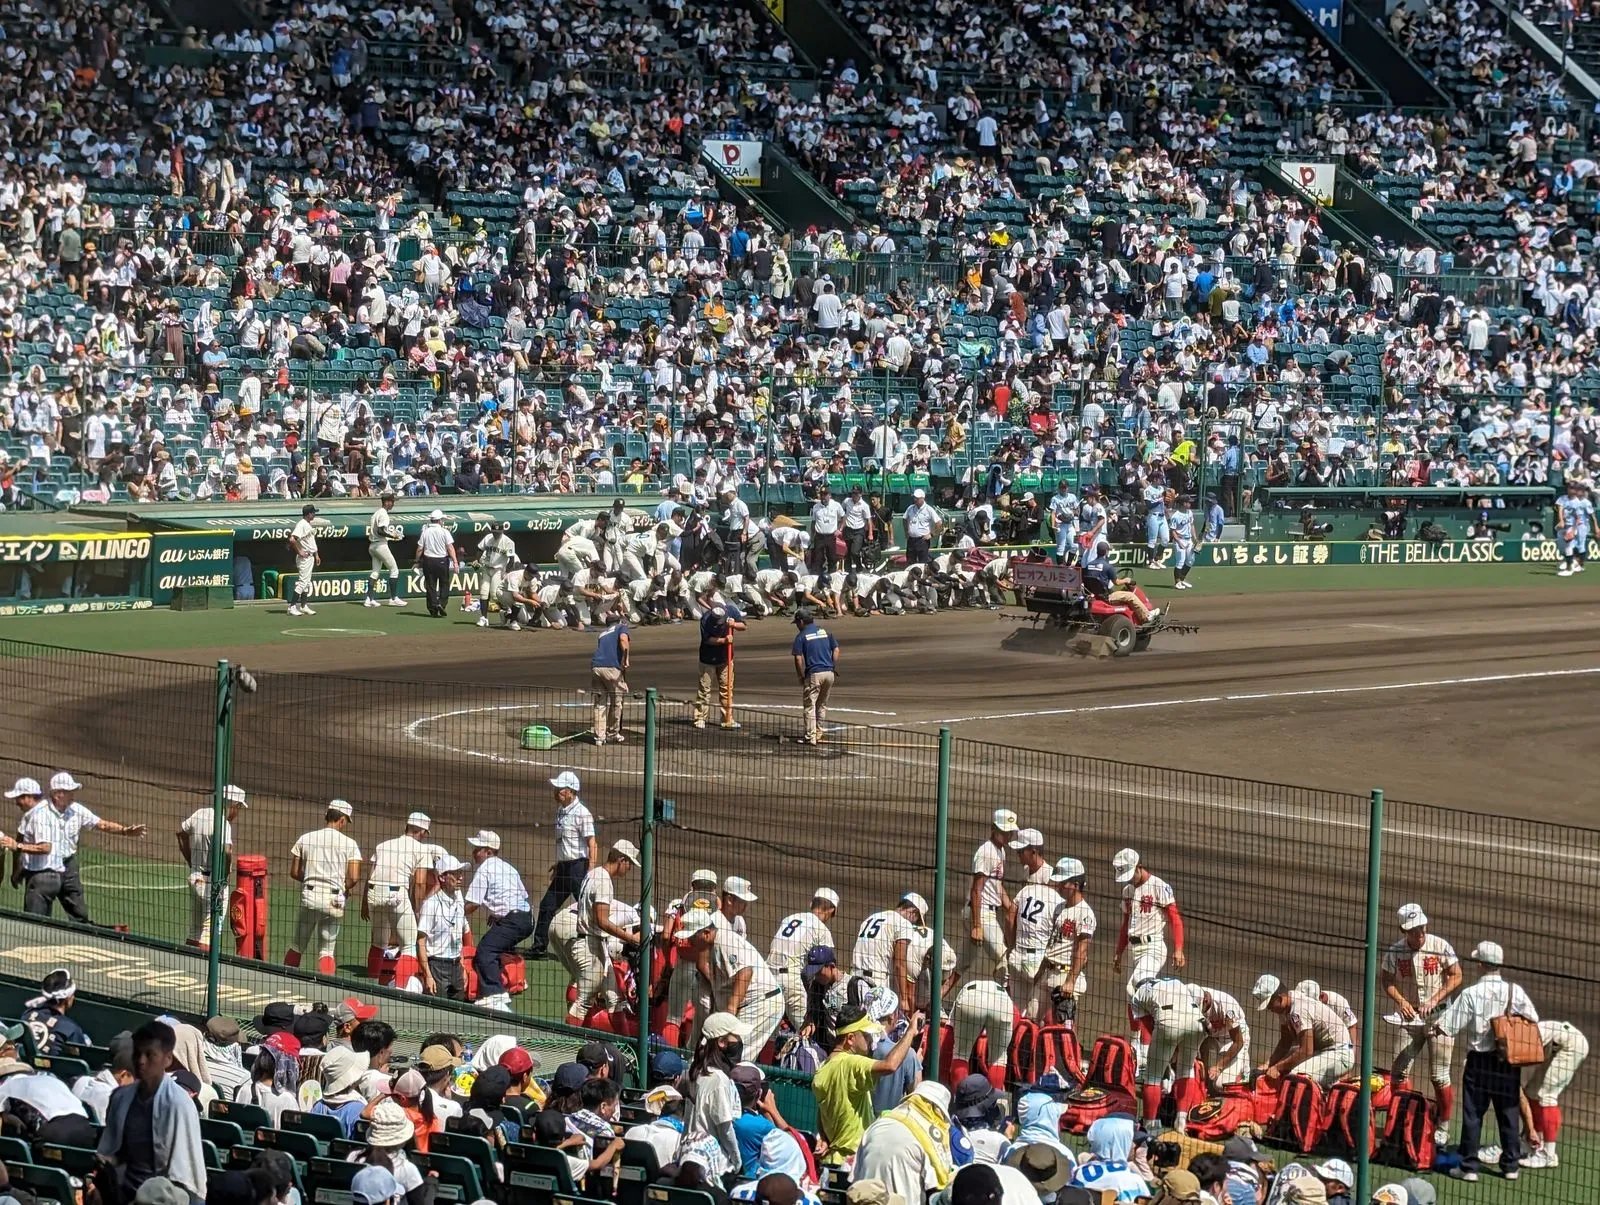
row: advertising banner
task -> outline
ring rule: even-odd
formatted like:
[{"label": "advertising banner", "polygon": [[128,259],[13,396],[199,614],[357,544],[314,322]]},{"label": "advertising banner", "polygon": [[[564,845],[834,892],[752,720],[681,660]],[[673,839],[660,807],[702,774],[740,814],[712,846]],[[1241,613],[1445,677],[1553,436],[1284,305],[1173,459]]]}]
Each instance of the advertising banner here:
[{"label": "advertising banner", "polygon": [[1279,165],[1279,172],[1286,179],[1314,198],[1322,205],[1331,206],[1334,200],[1335,168],[1332,163],[1315,163],[1282,161]]},{"label": "advertising banner", "polygon": [[234,584],[233,567],[233,535],[227,531],[157,533],[154,538],[150,588],[153,602],[157,605],[168,605],[175,593],[186,588],[232,588]]},{"label": "advertising banner", "polygon": [[708,139],[703,142],[703,152],[714,167],[736,184],[750,186],[759,186],[762,182],[762,154],[764,145],[761,141]]}]

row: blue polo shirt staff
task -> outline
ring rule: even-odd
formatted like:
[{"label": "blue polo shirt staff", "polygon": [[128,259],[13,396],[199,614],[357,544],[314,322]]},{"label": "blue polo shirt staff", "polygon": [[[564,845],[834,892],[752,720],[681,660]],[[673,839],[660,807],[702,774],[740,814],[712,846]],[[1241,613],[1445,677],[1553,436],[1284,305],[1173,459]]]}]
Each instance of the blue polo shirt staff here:
[{"label": "blue polo shirt staff", "polygon": [[840,650],[839,642],[831,633],[817,624],[810,611],[803,609],[796,612],[794,623],[799,630],[791,648],[798,679],[802,687],[802,707],[805,723],[805,743],[815,745],[820,743],[822,726],[825,721],[827,704],[835,678],[836,665]]},{"label": "blue polo shirt staff", "polygon": [[629,629],[626,620],[619,620],[601,631],[591,660],[593,704],[593,735],[595,744],[623,743],[622,725],[623,705],[628,689],[624,676],[629,664]]}]

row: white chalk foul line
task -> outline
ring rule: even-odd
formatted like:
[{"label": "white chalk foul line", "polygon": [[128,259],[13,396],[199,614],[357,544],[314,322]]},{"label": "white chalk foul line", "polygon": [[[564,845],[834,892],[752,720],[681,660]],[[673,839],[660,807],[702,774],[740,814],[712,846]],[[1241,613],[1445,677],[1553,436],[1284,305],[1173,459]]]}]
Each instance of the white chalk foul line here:
[{"label": "white chalk foul line", "polygon": [[1496,683],[1512,681],[1600,675],[1600,667],[1591,667],[1424,680],[1395,683],[1275,691],[1220,694],[1072,707],[992,713],[942,718],[899,721],[895,726],[947,725],[971,722],[1126,711],[1224,703],[1385,692]]},{"label": "white chalk foul line", "polygon": [[[419,717],[405,724],[401,730],[407,739],[444,752],[506,765],[524,765],[542,768],[577,769],[585,774],[635,777],[642,773],[642,758],[639,768],[588,765],[572,760],[557,761],[517,755],[510,756],[492,751],[457,745],[425,734],[423,730],[429,725],[458,716],[497,712],[538,711],[549,705],[520,703],[455,709]],[[684,779],[696,781],[748,779],[748,773],[725,774],[709,771],[680,772],[657,767],[657,778]],[[815,781],[819,775],[813,770],[804,774],[767,776],[782,781]],[[859,774],[828,774],[829,779],[867,780],[872,776]],[[626,749],[641,749],[639,745],[629,745]]]}]

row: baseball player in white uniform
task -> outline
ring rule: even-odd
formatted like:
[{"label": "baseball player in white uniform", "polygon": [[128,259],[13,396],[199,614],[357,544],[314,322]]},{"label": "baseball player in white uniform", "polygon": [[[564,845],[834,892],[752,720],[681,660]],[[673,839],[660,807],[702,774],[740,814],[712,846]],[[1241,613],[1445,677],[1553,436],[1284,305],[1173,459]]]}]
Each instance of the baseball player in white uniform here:
[{"label": "baseball player in white uniform", "polygon": [[1317,981],[1308,979],[1297,984],[1294,989],[1296,993],[1317,1000],[1326,1005],[1335,1012],[1350,1031],[1352,1046],[1358,1046],[1360,1019],[1353,1009],[1347,998],[1336,992],[1323,989]]},{"label": "baseball player in white uniform", "polygon": [[807,993],[802,974],[810,950],[817,946],[834,948],[834,940],[830,926],[839,904],[839,897],[832,888],[822,887],[814,892],[809,910],[789,915],[780,922],[769,946],[768,964],[776,975],[784,992],[785,1017],[797,1032],[804,1022],[807,1010]]},{"label": "baseball player in white uniform", "polygon": [[684,914],[680,927],[700,975],[711,985],[715,1010],[732,1014],[747,1026],[746,1050],[752,1060],[757,1062],[785,1012],[785,997],[777,977],[755,948],[716,913],[696,908]]},{"label": "baseball player in white uniform", "polygon": [[599,547],[592,540],[580,535],[572,535],[569,529],[568,536],[564,539],[556,553],[556,561],[562,573],[570,578],[575,577],[579,570],[591,566],[598,566],[601,559]]},{"label": "baseball player in white uniform", "polygon": [[514,565],[519,563],[516,546],[509,533],[511,525],[508,520],[492,526],[480,541],[478,562],[481,589],[477,627],[489,627],[488,615],[489,601],[494,600],[498,605],[504,589],[506,573]]},{"label": "baseball player in white uniform", "polygon": [[1354,1053],[1347,1030],[1333,1010],[1319,1001],[1294,993],[1275,976],[1264,973],[1251,988],[1257,1011],[1269,1010],[1278,1016],[1280,1027],[1279,1038],[1269,1059],[1260,1067],[1270,1080],[1278,1080],[1291,1073],[1307,1076],[1326,1089],[1349,1072],[1354,1063]]},{"label": "baseball player in white uniform", "polygon": [[393,980],[401,988],[420,972],[417,945],[418,922],[417,912],[430,890],[429,876],[443,850],[427,841],[432,819],[418,810],[407,817],[402,836],[377,844],[369,863],[366,889],[362,899],[361,914],[372,925],[366,966],[369,978],[385,979],[385,960],[394,959]]},{"label": "baseball player in white uniform", "polygon": [[972,877],[964,914],[968,921],[969,930],[963,970],[970,977],[997,977],[1005,959],[1005,939],[1001,922],[1002,911],[1009,902],[1003,884],[1006,847],[1019,828],[1016,813],[1007,809],[998,809],[993,812],[989,838],[973,852]]},{"label": "baseball player in white uniform", "polygon": [[317,548],[316,521],[317,508],[311,504],[303,506],[302,517],[291,531],[289,540],[295,560],[297,575],[294,586],[294,595],[287,612],[292,616],[315,615],[310,603],[313,596],[313,577],[316,566],[320,564],[320,555]]},{"label": "baseball player in white uniform", "polygon": [[851,972],[868,980],[877,986],[891,989],[903,1000],[914,1000],[914,986],[917,970],[911,959],[911,946],[918,938],[916,931],[928,913],[926,901],[918,893],[906,893],[895,908],[874,913],[864,920],[857,933],[851,955]]},{"label": "baseball player in white uniform", "polygon": [[[1396,913],[1403,936],[1386,950],[1380,969],[1380,989],[1394,1005],[1396,1013],[1406,1022],[1432,1017],[1461,985],[1463,974],[1460,962],[1451,944],[1428,930],[1428,918],[1419,904],[1407,902]],[[1430,1076],[1435,1088],[1437,1126],[1435,1140],[1441,1143],[1448,1139],[1447,1124],[1453,1112],[1455,1094],[1451,1078],[1454,1038],[1426,1026],[1406,1025],[1397,1031],[1394,1079],[1406,1078],[1413,1062],[1427,1049]]]},{"label": "baseball player in white uniform", "polygon": [[969,1072],[969,1060],[980,1035],[987,1034],[987,1075],[997,1091],[1005,1091],[1009,1051],[1017,1015],[1012,1000],[998,982],[988,978],[976,978],[965,983],[955,995],[951,1007],[954,1048],[951,1066],[951,1080],[959,1085]]},{"label": "baseball player in white uniform", "polygon": [[1195,1058],[1206,1033],[1201,1011],[1188,986],[1177,978],[1149,978],[1137,984],[1129,1004],[1134,1023],[1148,1039],[1148,1052],[1139,1069],[1143,1117],[1147,1126],[1154,1124],[1160,1109],[1163,1082],[1169,1067],[1174,1073],[1173,1095],[1177,1108],[1175,1128],[1183,1133],[1190,1108],[1205,1097],[1193,1074]]},{"label": "baseball player in white uniform", "polygon": [[630,867],[639,866],[639,851],[631,841],[619,840],[611,848],[604,862],[588,870],[577,897],[576,930],[581,943],[573,942],[569,948],[575,969],[576,997],[567,1018],[569,1024],[582,1027],[590,1012],[608,989],[614,991],[611,954],[606,939],[613,938],[624,945],[639,943],[639,932],[623,928],[612,914],[616,906],[615,880],[624,876]]},{"label": "baseball player in white uniform", "polygon": [[[214,809],[209,803],[198,808],[183,821],[177,833],[177,843],[189,871],[187,881],[190,905],[190,922],[186,944],[208,948],[211,940],[210,893],[213,855]],[[241,810],[248,807],[245,792],[237,786],[228,784],[223,791],[226,807],[223,838],[224,858],[222,868],[222,882],[226,883],[230,877],[233,852],[233,825]]]},{"label": "baseball player in white uniform", "polygon": [[361,880],[362,856],[358,844],[346,834],[354,812],[351,803],[337,798],[329,803],[323,827],[300,836],[292,848],[291,877],[301,884],[301,896],[294,938],[285,956],[285,966],[300,967],[303,953],[315,949],[318,973],[332,975],[336,969],[334,955],[348,896]]},{"label": "baseball player in white uniform", "polygon": [[747,916],[749,904],[759,899],[748,880],[739,876],[727,876],[721,888],[721,914],[729,926],[742,937],[748,937]]},{"label": "baseball player in white uniform", "polygon": [[[1008,949],[1005,963],[1010,997],[1020,1014],[1030,1020],[1039,1020],[1051,1012],[1048,992],[1040,1002],[1042,972],[1046,954],[1059,928],[1058,917],[1067,907],[1061,895],[1051,883],[1051,867],[1038,856],[1037,849],[1043,840],[1037,830],[1025,829],[1010,844],[1027,858],[1030,854],[1039,866],[1029,867],[1029,882],[1021,888],[1002,910],[1003,939]],[[1038,844],[1029,844],[1036,837]]]},{"label": "baseball player in white uniform", "polygon": [[675,964],[668,985],[668,1006],[664,1035],[670,1044],[677,1035],[680,1040],[676,1043],[690,1049],[695,1049],[695,1042],[687,1040],[696,1032],[679,1033],[691,1004],[694,1010],[696,1029],[712,1009],[709,983],[700,977],[686,939],[678,929],[684,916],[693,911],[718,911],[720,907],[719,878],[713,870],[703,868],[692,872],[689,892],[669,905],[667,931],[675,946]]},{"label": "baseball player in white uniform", "polygon": [[1235,998],[1219,989],[1190,984],[1190,990],[1201,1013],[1205,1035],[1198,1055],[1206,1069],[1206,1078],[1217,1088],[1245,1081],[1251,1073],[1250,1050],[1250,1031],[1246,1014]]},{"label": "baseball player in white uniform", "polygon": [[[912,939],[908,948],[909,965],[915,975],[914,990],[914,1006],[926,1011],[931,1001],[931,977],[935,966],[931,958],[933,950],[933,931],[931,925],[914,926]],[[946,1002],[953,998],[955,986],[960,977],[957,973],[958,960],[954,949],[946,939],[937,967],[943,976],[942,997]],[[906,1011],[908,1015],[912,1010],[909,1006]]]},{"label": "baseball player in white uniform", "polygon": [[1536,1129],[1542,1140],[1538,1149],[1519,1163],[1522,1169],[1558,1168],[1557,1144],[1563,1120],[1560,1097],[1589,1053],[1589,1043],[1584,1034],[1568,1022],[1544,1020],[1538,1024],[1546,1056],[1545,1062],[1534,1070],[1524,1089]]},{"label": "baseball player in white uniform", "polygon": [[1085,895],[1087,869],[1080,860],[1064,856],[1051,869],[1050,883],[1064,905],[1055,912],[1042,967],[1036,980],[1035,995],[1031,1003],[1034,1019],[1043,1023],[1075,1020],[1077,1002],[1087,991],[1086,969],[1091,945],[1097,930],[1097,918]]},{"label": "baseball player in white uniform", "polygon": [[[1113,966],[1113,973],[1122,972],[1125,952],[1133,953],[1125,989],[1131,998],[1139,981],[1160,977],[1165,969],[1168,955],[1167,925],[1172,927],[1173,965],[1181,970],[1185,965],[1182,922],[1171,887],[1142,866],[1140,855],[1132,848],[1124,848],[1114,855],[1113,868],[1116,882],[1123,884],[1122,919]],[[1133,1039],[1139,1062],[1143,1065],[1145,1050],[1136,1026]]]},{"label": "baseball player in white uniform", "polygon": [[380,506],[372,513],[367,530],[369,545],[370,568],[364,607],[375,607],[381,605],[375,596],[375,589],[380,576],[386,575],[389,583],[389,606],[404,606],[403,585],[399,569],[389,542],[403,538],[403,529],[395,523],[390,511],[396,500],[394,492],[386,489],[380,497]]}]

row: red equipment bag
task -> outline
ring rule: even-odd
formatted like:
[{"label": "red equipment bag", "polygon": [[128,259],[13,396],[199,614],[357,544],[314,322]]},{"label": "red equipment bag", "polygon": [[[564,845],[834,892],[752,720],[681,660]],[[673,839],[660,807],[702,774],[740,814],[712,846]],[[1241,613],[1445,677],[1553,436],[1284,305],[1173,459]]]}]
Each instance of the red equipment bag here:
[{"label": "red equipment bag", "polygon": [[1406,1089],[1397,1089],[1393,1091],[1383,1136],[1375,1155],[1376,1162],[1415,1171],[1432,1171],[1436,1153],[1433,1136],[1436,1123],[1432,1103],[1420,1093]]},{"label": "red equipment bag", "polygon": [[1067,1097],[1061,1124],[1064,1129],[1079,1135],[1085,1134],[1094,1122],[1104,1117],[1119,1113],[1137,1115],[1137,1106],[1134,1095],[1119,1088],[1105,1088],[1095,1084],[1086,1084]]},{"label": "red equipment bag", "polygon": [[1326,1125],[1327,1113],[1323,1090],[1317,1082],[1303,1075],[1292,1074],[1283,1081],[1278,1113],[1267,1133],[1267,1140],[1305,1154],[1313,1153],[1320,1141]]},{"label": "red equipment bag", "polygon": [[1084,1059],[1076,1032],[1072,1026],[1059,1024],[1048,1024],[1038,1027],[1037,1048],[1038,1052],[1037,1063],[1039,1075],[1051,1070],[1074,1085],[1082,1083],[1084,1079]]},{"label": "red equipment bag", "polygon": [[[1361,1085],[1358,1080],[1341,1080],[1332,1085],[1326,1092],[1326,1124],[1323,1142],[1326,1149],[1347,1158],[1355,1158],[1360,1110]],[[1375,1153],[1377,1145],[1376,1125],[1368,1124],[1368,1154]]]},{"label": "red equipment bag", "polygon": [[1249,1084],[1254,1104],[1253,1121],[1264,1129],[1272,1124],[1278,1113],[1282,1095],[1282,1081],[1268,1079],[1264,1074],[1256,1073]]},{"label": "red equipment bag", "polygon": [[1225,1085],[1220,1096],[1209,1098],[1190,1110],[1186,1132],[1190,1137],[1205,1141],[1221,1141],[1234,1135],[1242,1124],[1254,1121],[1255,1097],[1249,1086],[1243,1083]]},{"label": "red equipment bag", "polygon": [[1018,1018],[1014,1024],[1012,1038],[1008,1051],[1007,1079],[1012,1083],[1021,1085],[1034,1084],[1043,1069],[1040,1064],[1039,1026],[1026,1018]]},{"label": "red equipment bag", "polygon": [[1129,1098],[1136,1098],[1136,1058],[1131,1042],[1123,1035],[1103,1034],[1096,1038],[1091,1051],[1086,1078],[1089,1084],[1122,1092]]}]

